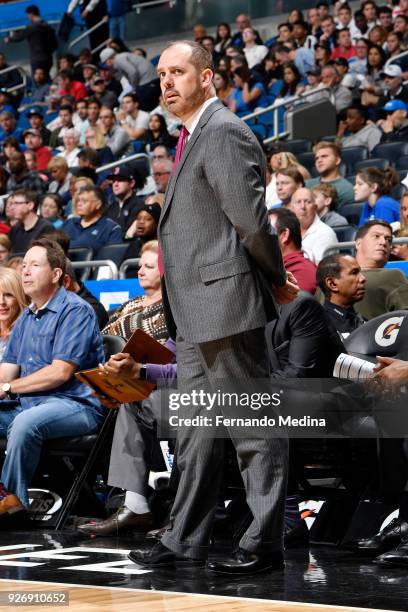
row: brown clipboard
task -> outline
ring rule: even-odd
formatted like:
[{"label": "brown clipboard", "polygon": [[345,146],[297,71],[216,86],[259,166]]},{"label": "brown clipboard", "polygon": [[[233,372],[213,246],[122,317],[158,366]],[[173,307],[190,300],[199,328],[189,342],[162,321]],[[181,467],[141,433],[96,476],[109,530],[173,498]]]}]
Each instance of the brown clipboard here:
[{"label": "brown clipboard", "polygon": [[[102,374],[98,367],[91,369],[75,373],[76,378],[93,389],[97,393],[101,394],[114,399],[122,403],[140,401],[148,397],[155,387],[155,385],[144,380],[119,377],[107,374]],[[165,364],[170,362],[174,356],[173,352],[140,329],[137,329],[123,348],[121,352],[130,354],[137,363],[146,363]]]}]

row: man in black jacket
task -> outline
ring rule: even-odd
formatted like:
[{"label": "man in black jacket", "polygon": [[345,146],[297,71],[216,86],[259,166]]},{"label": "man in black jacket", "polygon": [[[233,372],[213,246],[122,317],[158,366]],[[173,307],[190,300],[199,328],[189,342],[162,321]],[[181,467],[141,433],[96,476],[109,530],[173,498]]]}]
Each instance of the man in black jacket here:
[{"label": "man in black jacket", "polygon": [[53,54],[57,49],[58,45],[55,33],[51,26],[41,18],[39,9],[36,5],[31,5],[26,8],[26,12],[31,24],[22,30],[12,32],[10,36],[5,38],[3,42],[18,42],[24,39],[28,40],[31,69],[33,75],[36,68],[43,68],[46,73],[47,77],[53,64]]}]

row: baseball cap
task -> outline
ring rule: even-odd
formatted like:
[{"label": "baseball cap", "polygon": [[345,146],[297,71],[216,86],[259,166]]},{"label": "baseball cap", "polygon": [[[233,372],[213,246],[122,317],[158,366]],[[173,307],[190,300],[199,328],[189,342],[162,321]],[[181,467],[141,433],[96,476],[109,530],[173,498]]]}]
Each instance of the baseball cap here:
[{"label": "baseball cap", "polygon": [[392,77],[402,77],[402,71],[401,67],[395,64],[391,64],[391,65],[385,67],[381,73],[381,77],[387,76]]},{"label": "baseball cap", "polygon": [[32,134],[37,136],[41,136],[41,131],[37,129],[31,128],[27,129],[23,132],[23,137],[24,137],[29,134]]},{"label": "baseball cap", "polygon": [[112,67],[105,63],[100,63],[99,66],[99,70],[110,70],[111,68]]},{"label": "baseball cap", "polygon": [[105,62],[116,54],[115,50],[111,48],[106,48],[102,50],[99,57],[100,57],[100,59],[101,63],[105,63]]},{"label": "baseball cap", "polygon": [[91,83],[94,84],[95,84],[99,82],[105,82],[101,75],[98,73],[96,73],[92,78]]},{"label": "baseball cap", "polygon": [[41,116],[41,117],[43,116],[42,111],[39,106],[34,106],[29,109],[28,109],[26,113],[26,117],[28,118],[34,115]]},{"label": "baseball cap", "polygon": [[115,168],[114,167],[113,173],[105,177],[109,180],[120,180],[131,181],[135,178],[133,174],[130,170],[131,169],[124,167],[126,166],[119,166]]},{"label": "baseball cap", "polygon": [[388,101],[385,105],[382,110],[386,111],[387,112],[393,112],[397,110],[403,110],[407,111],[407,107],[405,103],[401,100],[397,99],[393,99],[393,100]]},{"label": "baseball cap", "polygon": [[160,205],[161,204],[155,203],[152,204],[145,204],[138,210],[137,214],[142,211],[144,211],[151,215],[154,219],[157,225],[159,221],[162,209]]},{"label": "baseball cap", "polygon": [[93,64],[87,63],[82,65],[82,69],[87,68],[93,69],[96,73],[97,69],[97,66]]}]

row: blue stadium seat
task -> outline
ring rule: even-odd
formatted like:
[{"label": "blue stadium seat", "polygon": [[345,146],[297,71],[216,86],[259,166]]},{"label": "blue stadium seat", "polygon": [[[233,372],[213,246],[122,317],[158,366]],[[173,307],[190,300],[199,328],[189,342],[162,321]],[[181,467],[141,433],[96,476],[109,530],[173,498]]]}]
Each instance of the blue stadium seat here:
[{"label": "blue stadium seat", "polygon": [[389,167],[390,163],[388,159],[380,158],[368,158],[370,159],[360,161],[356,163],[354,169],[355,173],[366,168],[370,167],[374,167],[383,170]]},{"label": "blue stadium seat", "polygon": [[[333,229],[337,237],[339,242],[349,242],[355,240],[355,236],[357,232],[357,227],[351,224],[349,225],[345,225],[341,226],[333,227]],[[341,212],[344,217],[343,207]]]},{"label": "blue stadium seat", "polygon": [[387,158],[393,167],[401,156],[408,155],[408,142],[399,142],[382,143],[376,146],[372,152],[372,156],[378,158]]},{"label": "blue stadium seat", "polygon": [[299,163],[300,164],[307,168],[310,173],[315,169],[314,157],[314,153],[312,152],[308,152],[304,153],[300,153],[300,154],[296,156]]},{"label": "blue stadium seat", "polygon": [[358,226],[363,206],[365,205],[361,202],[354,202],[356,203],[346,204],[340,208],[339,213],[347,219],[350,224]]},{"label": "blue stadium seat", "polygon": [[[355,164],[360,161],[366,160],[368,157],[368,148],[361,146],[354,147],[350,147],[342,148],[341,153],[341,157],[343,161],[347,167],[347,173],[351,174],[355,173]],[[382,157],[379,154],[378,157]]]},{"label": "blue stadium seat", "polygon": [[289,140],[282,143],[282,144],[286,151],[293,153],[296,157],[300,154],[310,152],[312,151],[312,144],[310,140],[306,139],[295,139],[293,140]]},{"label": "blue stadium seat", "polygon": [[404,155],[404,156],[399,157],[396,162],[395,165],[396,170],[401,170],[408,171],[408,155]]},{"label": "blue stadium seat", "polygon": [[406,191],[407,190],[405,186],[400,183],[393,187],[390,193],[391,197],[398,201],[400,200],[402,196]]}]

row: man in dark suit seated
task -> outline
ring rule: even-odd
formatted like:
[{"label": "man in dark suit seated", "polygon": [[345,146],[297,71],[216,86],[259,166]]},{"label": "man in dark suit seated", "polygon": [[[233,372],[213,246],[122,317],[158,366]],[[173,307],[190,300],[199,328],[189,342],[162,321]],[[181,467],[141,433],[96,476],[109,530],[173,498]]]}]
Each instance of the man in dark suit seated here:
[{"label": "man in dark suit seated", "polygon": [[365,322],[365,318],[354,310],[354,304],[364,298],[366,280],[356,259],[349,255],[336,254],[325,257],[319,264],[317,270],[317,282],[325,297],[325,301],[323,307],[327,316],[339,333],[349,334]]}]

